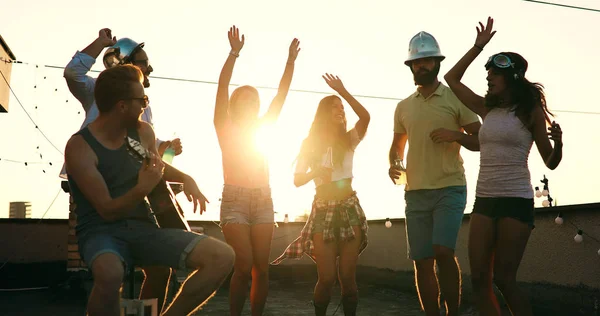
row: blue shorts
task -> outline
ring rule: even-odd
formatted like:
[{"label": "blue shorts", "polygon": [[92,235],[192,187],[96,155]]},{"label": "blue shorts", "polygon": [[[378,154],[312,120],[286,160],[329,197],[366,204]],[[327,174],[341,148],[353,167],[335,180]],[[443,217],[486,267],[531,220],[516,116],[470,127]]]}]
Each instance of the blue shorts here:
[{"label": "blue shorts", "polygon": [[274,224],[274,211],[270,188],[246,188],[230,185],[225,185],[223,190],[221,202],[220,215],[220,227],[230,223],[250,225],[263,224]]},{"label": "blue shorts", "polygon": [[160,228],[153,223],[136,220],[125,220],[108,224],[104,224],[78,232],[79,251],[86,264],[91,268],[94,260],[100,255],[106,253],[114,253],[123,261],[126,267],[136,266],[140,267],[153,266],[166,266],[176,269],[185,269],[187,256],[194,248],[198,242],[207,236],[178,229]]},{"label": "blue shorts", "polygon": [[413,260],[420,260],[434,257],[433,245],[440,245],[451,249],[455,249],[458,233],[461,226],[465,208],[467,195],[466,186],[453,186],[439,189],[429,189],[409,191],[405,192],[406,208],[405,207],[407,241],[408,245],[408,257]]}]

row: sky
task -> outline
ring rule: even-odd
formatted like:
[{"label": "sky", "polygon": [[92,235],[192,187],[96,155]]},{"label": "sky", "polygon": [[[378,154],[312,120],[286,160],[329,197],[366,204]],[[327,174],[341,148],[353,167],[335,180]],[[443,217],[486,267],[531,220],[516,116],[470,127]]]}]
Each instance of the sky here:
[{"label": "sky", "polygon": [[[338,75],[346,87],[369,111],[372,117],[368,132],[355,154],[353,183],[368,219],[404,217],[403,189],[389,181],[387,156],[393,135],[393,114],[397,101],[416,91],[410,71],[403,63],[407,56],[408,42],[418,31],[427,31],[436,37],[446,58],[441,66],[440,79],[474,43],[476,23],[494,17],[497,34],[466,73],[463,81],[482,96],[486,89],[484,63],[490,55],[502,51],[517,51],[529,61],[528,79],[545,85],[548,104],[563,129],[564,154],[561,164],[554,172],[546,168],[534,145],[529,160],[533,186],[538,186],[544,174],[550,181],[550,192],[557,205],[598,203],[595,178],[600,172],[598,162],[600,138],[595,126],[600,122],[599,101],[594,97],[600,65],[596,62],[600,44],[596,33],[600,26],[599,13],[516,0],[502,1],[314,1],[183,1],[155,2],[132,0],[110,6],[103,2],[54,0],[50,2],[23,0],[3,4],[0,33],[22,64],[13,64],[11,84],[16,96],[10,96],[9,113],[0,113],[0,218],[8,217],[9,201],[31,201],[33,218],[68,218],[68,195],[60,190],[59,172],[63,161],[62,152],[69,136],[77,131],[85,117],[81,105],[71,95],[62,76],[62,69],[77,50],[81,50],[96,38],[101,28],[110,27],[117,38],[128,37],[144,43],[156,76],[203,81],[189,82],[151,78],[151,87],[146,90],[151,100],[156,134],[166,140],[174,135],[182,139],[184,153],[174,159],[174,166],[193,176],[211,203],[204,215],[193,214],[191,205],[180,197],[188,219],[218,221],[219,199],[223,184],[221,155],[212,123],[212,114],[219,73],[230,49],[227,37],[229,26],[236,24],[247,39],[235,67],[232,83],[266,87],[277,87],[285,65],[289,44],[295,36],[300,40],[301,51],[297,59],[292,89],[288,97],[277,125],[267,133],[262,143],[270,158],[271,182],[277,221],[288,214],[292,219],[310,210],[314,189],[312,182],[300,188],[293,187],[293,163],[301,142],[306,135],[320,98],[333,93],[320,76],[326,72]],[[463,149],[468,189],[467,213],[471,212],[479,166],[479,154]],[[263,112],[275,94],[273,89],[259,88]],[[600,9],[593,1],[570,1],[564,4]],[[358,119],[348,106],[346,114],[351,127]],[[92,69],[103,70],[101,60]],[[37,123],[37,130],[26,113]],[[56,149],[39,132],[46,135]],[[543,199],[536,199],[539,207]]]}]

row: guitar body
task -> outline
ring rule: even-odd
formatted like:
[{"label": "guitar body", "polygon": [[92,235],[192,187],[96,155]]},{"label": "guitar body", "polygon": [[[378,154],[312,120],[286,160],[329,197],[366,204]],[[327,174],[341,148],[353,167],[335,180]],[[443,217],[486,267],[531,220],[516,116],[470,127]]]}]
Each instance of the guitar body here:
[{"label": "guitar body", "polygon": [[161,180],[153,190],[147,197],[150,206],[157,220],[158,224],[161,228],[169,228],[182,229],[187,231],[191,231],[188,223],[184,218],[182,209],[175,197],[175,194],[165,180]]}]

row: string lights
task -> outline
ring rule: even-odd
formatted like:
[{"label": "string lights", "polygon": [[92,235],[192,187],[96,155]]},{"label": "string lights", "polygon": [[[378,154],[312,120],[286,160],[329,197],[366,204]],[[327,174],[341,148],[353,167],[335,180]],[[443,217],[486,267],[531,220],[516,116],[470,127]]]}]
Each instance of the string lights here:
[{"label": "string lights", "polygon": [[[565,222],[575,228],[576,233],[573,239],[575,243],[582,243],[584,240],[584,235],[588,238],[600,244],[600,240],[592,236],[587,233],[573,222],[567,219],[566,221],[563,214],[560,211],[554,221],[558,225],[563,225]],[[535,194],[536,198],[547,197],[541,204],[545,207],[553,207],[552,202],[554,201],[550,195],[549,185],[549,181],[544,174],[543,180],[539,180],[543,183],[543,188],[540,192],[539,187],[535,187]],[[597,253],[600,257],[600,248]]]},{"label": "string lights", "polygon": [[[40,161],[36,161],[28,160],[29,161],[11,159],[7,158],[0,158],[0,162],[7,162],[12,163],[21,164],[27,167],[31,165],[53,166],[53,162],[43,162],[43,155],[40,150],[40,146],[36,146],[36,151],[40,158]],[[35,129],[37,129],[41,135],[45,137],[45,138],[50,144],[52,146],[58,151],[62,154],[62,152],[48,139],[44,133],[39,127],[25,108],[4,76],[4,75],[0,70],[0,74],[8,86],[11,92],[25,113],[34,125]],[[42,167],[42,172],[46,174],[46,169]],[[37,116],[37,106],[35,106],[36,112],[36,118]]]},{"label": "string lights", "polygon": [[389,218],[386,218],[385,227],[387,228],[391,228],[392,226],[392,224]]},{"label": "string lights", "polygon": [[19,164],[23,165],[27,167],[31,165],[42,165],[42,172],[46,174],[46,169],[43,167],[48,166],[53,166],[53,162],[35,161],[26,161],[16,160],[12,159],[0,158],[0,163],[5,162]]},{"label": "string lights", "polygon": [[539,187],[535,187],[535,195],[537,198],[546,197],[548,198],[541,203],[545,207],[550,207],[554,206],[552,204],[553,200],[551,196],[550,195],[548,184],[548,179],[547,179],[544,174],[544,178],[540,181],[544,184],[542,192],[539,189]]},{"label": "string lights", "polygon": [[38,125],[33,119],[29,113],[25,108],[16,94],[12,88],[12,87],[6,78],[3,72],[0,69],[0,74],[7,85],[12,94],[18,103],[35,127],[43,137],[47,140],[49,144],[53,147],[62,155],[64,155],[64,154],[46,135],[39,127]]}]

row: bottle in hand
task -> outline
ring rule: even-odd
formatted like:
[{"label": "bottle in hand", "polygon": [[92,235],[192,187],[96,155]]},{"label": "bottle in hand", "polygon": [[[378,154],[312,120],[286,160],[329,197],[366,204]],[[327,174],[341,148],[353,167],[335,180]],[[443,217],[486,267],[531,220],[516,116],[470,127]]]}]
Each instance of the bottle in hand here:
[{"label": "bottle in hand", "polygon": [[175,156],[175,151],[172,147],[172,145],[169,145],[169,146],[165,151],[162,157],[163,161],[168,162],[166,163],[172,164],[174,156]]},{"label": "bottle in hand", "polygon": [[[165,151],[162,157],[163,161],[167,162],[168,164],[172,164],[173,162],[173,158],[174,158],[176,153],[174,148],[172,144],[170,144],[168,148]],[[175,132],[172,135],[171,142],[177,138],[177,136]]]}]

